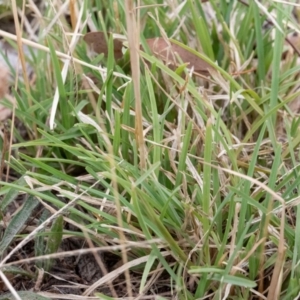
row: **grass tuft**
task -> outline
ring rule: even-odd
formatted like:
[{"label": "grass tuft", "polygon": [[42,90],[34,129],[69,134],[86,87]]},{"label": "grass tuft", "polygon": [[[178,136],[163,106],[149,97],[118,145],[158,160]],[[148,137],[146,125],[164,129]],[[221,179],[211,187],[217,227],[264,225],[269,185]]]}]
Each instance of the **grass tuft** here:
[{"label": "grass tuft", "polygon": [[[39,299],[60,298],[59,292],[44,293],[43,286],[57,275],[55,271],[58,264],[74,256],[78,261],[85,255],[91,255],[102,274],[83,284],[65,278],[73,289],[63,296],[67,299],[94,297],[101,299],[133,298],[186,299],[297,299],[300,292],[299,245],[300,228],[299,205],[299,78],[298,54],[287,41],[288,36],[299,30],[298,19],[299,12],[296,3],[253,1],[247,5],[244,1],[118,1],[79,0],[61,4],[57,1],[45,1],[38,6],[28,0],[28,9],[36,13],[30,23],[24,13],[19,24],[17,3],[13,0],[11,7],[16,24],[16,36],[0,30],[0,35],[20,51],[25,44],[29,51],[21,51],[20,62],[24,75],[11,90],[17,106],[9,102],[9,96],[3,103],[12,109],[15,117],[11,120],[12,143],[7,147],[7,133],[1,132],[1,158],[9,172],[9,181],[3,176],[0,187],[0,278],[0,287],[8,293],[0,295],[0,299],[29,297]],[[172,43],[210,66],[209,75],[192,71],[182,57],[181,64],[170,66],[149,51],[146,40],[155,37],[170,38]],[[82,37],[87,31],[103,31],[109,55],[92,53]],[[126,37],[122,59],[115,58],[113,35],[108,33],[117,33]],[[19,277],[24,278],[26,293],[16,282]],[[65,247],[68,242],[76,242],[77,249]],[[28,64],[33,69],[32,76],[24,72]],[[33,29],[38,18],[39,29]]]}]

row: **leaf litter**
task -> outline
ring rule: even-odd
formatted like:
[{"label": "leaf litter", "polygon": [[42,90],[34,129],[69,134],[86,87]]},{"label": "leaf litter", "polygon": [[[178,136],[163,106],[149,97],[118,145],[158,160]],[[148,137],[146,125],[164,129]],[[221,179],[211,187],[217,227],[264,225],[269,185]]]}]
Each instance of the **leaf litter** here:
[{"label": "leaf litter", "polygon": [[[207,62],[200,58],[196,55],[169,40],[162,37],[155,37],[157,38],[146,39],[147,46],[152,54],[161,60],[173,69],[183,63],[187,64],[189,68],[193,68],[195,72],[205,75],[209,75],[209,70],[213,67],[207,63]],[[107,56],[109,51],[107,42],[106,41],[105,32],[92,32],[85,34],[84,41],[87,43],[91,50],[98,54],[103,54]],[[124,55],[122,50],[124,46],[123,42],[117,38],[113,38],[114,46],[114,56],[116,60],[121,59]],[[142,46],[139,49],[144,50]],[[108,37],[112,35],[108,33]]]}]

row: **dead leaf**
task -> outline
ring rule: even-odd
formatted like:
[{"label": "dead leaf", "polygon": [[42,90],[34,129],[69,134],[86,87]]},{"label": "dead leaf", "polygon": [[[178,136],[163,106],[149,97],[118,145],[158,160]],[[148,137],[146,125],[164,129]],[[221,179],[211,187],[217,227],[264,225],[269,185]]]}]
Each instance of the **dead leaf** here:
[{"label": "dead leaf", "polygon": [[294,33],[289,35],[285,38],[285,47],[282,56],[283,61],[289,57],[290,57],[294,56],[295,52],[299,57],[300,55],[300,37],[298,33]]},{"label": "dead leaf", "polygon": [[[106,57],[108,54],[108,45],[105,36],[104,32],[90,32],[85,35],[83,39],[87,43],[91,50],[98,54],[99,54],[103,53]],[[114,56],[116,60],[117,60],[123,57],[122,49],[123,45],[122,41],[117,39],[113,39],[114,47]],[[108,38],[109,38],[111,34],[107,32]]]},{"label": "dead leaf", "polygon": [[0,99],[1,99],[8,93],[9,87],[9,81],[10,73],[8,67],[1,62],[0,63]]},{"label": "dead leaf", "polygon": [[188,63],[188,67],[194,67],[194,71],[201,74],[205,75],[209,75],[208,70],[212,68],[209,64],[194,54],[185,49],[178,45],[171,42],[172,41],[167,41],[163,38],[154,38],[152,39],[147,39],[148,45],[151,51],[155,56],[163,61],[168,65],[169,65],[173,68],[180,64],[180,59],[184,63]]},{"label": "dead leaf", "polygon": [[[173,69],[182,63],[187,63],[190,68],[193,67],[195,72],[205,75],[209,75],[208,70],[212,68],[209,64],[194,54],[185,49],[180,46],[162,38],[158,36],[158,38],[147,39],[146,41],[150,50],[153,54],[155,56],[163,61]],[[106,57],[108,54],[108,46],[103,32],[90,32],[85,35],[84,39],[91,49],[93,51],[99,54],[103,53]],[[117,60],[123,57],[122,49],[123,45],[122,41],[118,39],[114,39],[114,56],[116,60]]]},{"label": "dead leaf", "polygon": [[[5,65],[0,61],[0,100],[5,97],[9,100],[9,101],[14,102],[14,98],[8,95],[9,89],[9,83],[10,73],[8,67]],[[7,119],[11,114],[11,110],[5,106],[0,103],[0,121],[3,121]]]}]

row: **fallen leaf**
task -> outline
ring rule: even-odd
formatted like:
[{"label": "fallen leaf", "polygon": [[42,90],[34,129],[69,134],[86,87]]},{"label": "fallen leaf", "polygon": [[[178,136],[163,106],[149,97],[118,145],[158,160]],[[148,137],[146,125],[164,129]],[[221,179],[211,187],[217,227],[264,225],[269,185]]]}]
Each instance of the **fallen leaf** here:
[{"label": "fallen leaf", "polygon": [[[10,73],[8,67],[5,65],[0,61],[0,100],[5,97],[9,100],[9,101],[14,102],[14,98],[8,95],[9,89],[9,85]],[[11,114],[11,110],[5,106],[0,103],[0,121],[3,121],[7,119]]]},{"label": "fallen leaf", "polygon": [[[200,58],[196,55],[192,53],[178,45],[160,37],[148,39],[146,41],[151,52],[155,56],[163,61],[173,69],[182,63],[187,63],[190,68],[193,67],[195,72],[205,75],[210,75],[208,70],[212,68],[209,64]],[[85,41],[91,49],[93,51],[99,54],[103,53],[106,57],[108,54],[108,46],[103,32],[90,32],[85,35],[84,38]],[[123,45],[122,41],[118,39],[114,39],[114,56],[116,60],[117,60],[123,57],[122,49]]]},{"label": "fallen leaf", "polygon": [[[87,43],[91,50],[98,54],[99,54],[103,53],[106,57],[108,54],[108,45],[105,36],[104,32],[90,32],[86,34],[85,35],[83,39]],[[114,56],[116,60],[117,60],[123,57],[122,49],[123,45],[122,41],[118,39],[114,39],[113,41],[114,45]],[[108,38],[109,38],[111,34],[107,32]]]},{"label": "fallen leaf", "polygon": [[8,92],[9,88],[9,83],[10,73],[8,67],[1,62],[0,63],[0,99],[4,97]]},{"label": "fallen leaf", "polygon": [[300,37],[298,33],[296,32],[292,34],[287,37],[286,38],[286,44],[290,44],[288,45],[292,48],[293,52],[296,52],[299,56],[300,54]]},{"label": "fallen leaf", "polygon": [[209,64],[194,54],[185,49],[178,45],[171,42],[172,41],[167,41],[163,38],[152,38],[147,40],[148,45],[152,53],[158,58],[165,62],[167,65],[171,65],[173,68],[179,65],[181,62],[189,64],[189,67],[194,67],[194,71],[201,74],[205,75],[209,75],[208,71],[211,67]]}]

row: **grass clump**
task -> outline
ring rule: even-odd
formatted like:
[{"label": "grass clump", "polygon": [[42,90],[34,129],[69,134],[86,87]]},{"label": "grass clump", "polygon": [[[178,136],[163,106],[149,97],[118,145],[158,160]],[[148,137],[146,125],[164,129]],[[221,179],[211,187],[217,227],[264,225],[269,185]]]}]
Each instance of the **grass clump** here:
[{"label": "grass clump", "polygon": [[[35,285],[35,296],[60,298],[55,293],[43,294],[45,279],[50,278],[56,259],[92,253],[102,272],[100,277],[85,284],[77,294],[83,297],[94,296],[104,299],[123,297],[145,299],[157,297],[168,299],[295,299],[299,293],[299,255],[298,188],[299,153],[298,78],[297,49],[291,50],[286,40],[290,33],[299,30],[296,6],[275,2],[211,1],[143,1],[136,6],[132,1],[79,1],[60,6],[50,1],[40,8],[43,14],[35,44],[31,43],[30,61],[35,79],[33,85],[26,78],[12,91],[17,103],[13,113],[26,130],[25,136],[12,123],[14,141],[7,147],[2,139],[2,156],[10,170],[11,180],[2,180],[0,209],[2,229],[0,275],[11,295],[22,298],[10,268],[18,267],[17,274],[31,278]],[[146,46],[145,39],[158,36],[173,38],[174,42],[211,65],[210,76],[194,74],[184,64],[171,68],[147,50],[140,52],[139,41]],[[86,43],[80,37],[89,30],[118,33],[127,36],[131,59],[126,52],[121,61],[115,61],[112,36],[107,39],[108,55],[90,56]],[[18,195],[23,197],[20,207],[7,218],[7,213]],[[75,239],[79,247],[73,250],[64,243]],[[19,255],[25,249],[31,249],[25,258]],[[24,32],[24,43],[30,43]],[[49,273],[41,275],[41,269]]]}]

